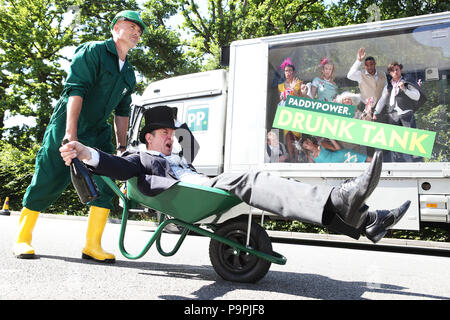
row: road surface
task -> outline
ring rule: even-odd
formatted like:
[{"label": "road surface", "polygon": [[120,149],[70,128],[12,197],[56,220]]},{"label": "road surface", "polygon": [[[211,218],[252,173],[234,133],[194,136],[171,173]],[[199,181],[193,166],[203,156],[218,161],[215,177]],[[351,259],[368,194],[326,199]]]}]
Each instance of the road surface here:
[{"label": "road surface", "polygon": [[[267,275],[257,284],[240,284],[224,281],[216,273],[211,265],[208,254],[209,238],[188,236],[178,253],[171,257],[162,257],[154,247],[140,260],[128,260],[121,255],[118,247],[120,224],[108,223],[104,232],[103,247],[117,256],[116,264],[105,265],[81,259],[81,249],[84,243],[86,220],[82,218],[77,219],[40,217],[34,230],[33,243],[39,258],[31,260],[16,259],[12,254],[11,249],[19,217],[14,214],[10,216],[0,216],[0,300],[42,299],[47,300],[70,299],[96,300],[100,299],[199,300],[251,300],[256,303],[266,300],[423,300],[450,300],[450,259],[444,255],[408,253],[284,243],[273,243],[274,250],[284,255],[287,259],[286,265],[272,265]],[[147,224],[128,224],[125,245],[129,253],[138,254],[154,228]],[[175,243],[178,236],[164,233],[162,243],[164,250],[169,251]]]}]

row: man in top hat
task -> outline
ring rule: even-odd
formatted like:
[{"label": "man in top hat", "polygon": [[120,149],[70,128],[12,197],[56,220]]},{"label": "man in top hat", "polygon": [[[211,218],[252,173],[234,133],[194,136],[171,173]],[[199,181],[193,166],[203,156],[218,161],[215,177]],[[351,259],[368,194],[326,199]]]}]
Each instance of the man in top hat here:
[{"label": "man in top hat", "polygon": [[[61,160],[58,150],[63,140],[78,141],[108,153],[114,152],[114,147],[111,142],[113,128],[106,122],[113,111],[118,151],[126,151],[126,135],[130,113],[131,95],[136,85],[134,71],[127,59],[128,51],[136,46],[142,34],[147,28],[141,19],[138,12],[127,10],[118,13],[110,25],[112,37],[105,41],[93,41],[80,45],[75,52],[65,86],[46,130],[42,146],[37,154],[35,173],[23,199],[23,207],[19,221],[19,228],[13,250],[14,255],[19,258],[34,258],[35,252],[31,245],[32,233],[39,213],[46,209],[57,199],[70,183],[70,171]],[[82,251],[82,257],[103,262],[115,262],[115,255],[105,252],[101,247],[101,239],[104,227],[112,205],[111,200],[114,195],[101,179],[95,178],[102,197],[89,203],[90,208],[85,247]]]},{"label": "man in top hat", "polygon": [[136,176],[138,180],[138,188],[144,194],[152,196],[164,191],[179,181],[183,181],[218,188],[234,194],[244,202],[254,207],[288,218],[325,226],[357,239],[362,233],[374,242],[379,241],[393,225],[399,221],[409,207],[410,200],[394,210],[380,210],[369,212],[365,201],[377,186],[381,171],[382,157],[380,152],[376,153],[367,170],[360,176],[345,182],[340,186],[335,188],[324,185],[311,185],[288,179],[278,177],[262,171],[252,171],[244,173],[223,173],[213,178],[200,174],[186,164],[183,159],[172,155],[173,139],[175,127],[171,107],[161,106],[147,110],[145,116],[146,125],[140,132],[140,141],[146,144],[146,151],[129,154],[122,157],[114,156],[92,148],[87,147],[76,141],[70,142],[60,148],[61,155],[67,166],[76,157],[85,162],[95,174],[108,176],[114,179],[125,180]]}]

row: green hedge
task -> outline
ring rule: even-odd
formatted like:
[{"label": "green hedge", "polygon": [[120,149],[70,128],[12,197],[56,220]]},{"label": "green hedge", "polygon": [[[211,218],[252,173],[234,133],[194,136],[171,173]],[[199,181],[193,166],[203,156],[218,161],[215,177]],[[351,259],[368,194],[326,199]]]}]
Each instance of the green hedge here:
[{"label": "green hedge", "polygon": [[[394,230],[390,230],[386,236],[388,238],[434,241],[445,242],[450,242],[449,229],[450,225],[422,225],[419,231]],[[264,228],[268,230],[299,232],[310,233],[333,234],[337,234],[328,229],[296,221],[288,221],[270,220],[264,222]]]}]

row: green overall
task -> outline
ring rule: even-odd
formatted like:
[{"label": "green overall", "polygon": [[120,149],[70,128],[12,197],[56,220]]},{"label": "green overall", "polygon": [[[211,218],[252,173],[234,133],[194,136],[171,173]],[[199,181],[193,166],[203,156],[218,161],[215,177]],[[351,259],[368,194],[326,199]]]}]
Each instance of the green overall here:
[{"label": "green overall", "polygon": [[[77,132],[78,140],[85,145],[97,148],[108,153],[114,153],[114,147],[112,141],[112,127],[107,121],[112,112],[117,116],[128,117],[130,113],[131,95],[135,88],[136,81],[133,69],[127,59],[120,72],[117,52],[113,39],[103,41],[95,41],[86,43],[78,47],[74,55],[66,83],[61,96],[56,106],[45,133],[42,145],[38,153],[36,160],[35,172],[31,183],[26,192],[23,201],[23,206],[31,210],[42,212],[56,200],[67,187],[70,182],[70,169],[64,163],[60,155],[59,148],[65,134],[67,102],[70,96],[81,96],[83,100],[82,108],[78,119]],[[115,195],[110,188],[98,177],[94,176],[102,197],[88,204],[104,208],[113,209],[111,198]]]}]

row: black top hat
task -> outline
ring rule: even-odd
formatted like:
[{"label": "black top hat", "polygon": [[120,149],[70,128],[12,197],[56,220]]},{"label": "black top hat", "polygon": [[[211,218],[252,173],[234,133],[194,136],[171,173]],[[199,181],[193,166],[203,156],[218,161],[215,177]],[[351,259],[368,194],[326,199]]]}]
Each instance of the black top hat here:
[{"label": "black top hat", "polygon": [[145,120],[145,125],[140,132],[140,140],[142,143],[146,143],[145,137],[146,133],[152,132],[154,130],[164,128],[168,128],[175,129],[174,116],[173,109],[167,106],[158,106],[147,110],[144,114]]}]

